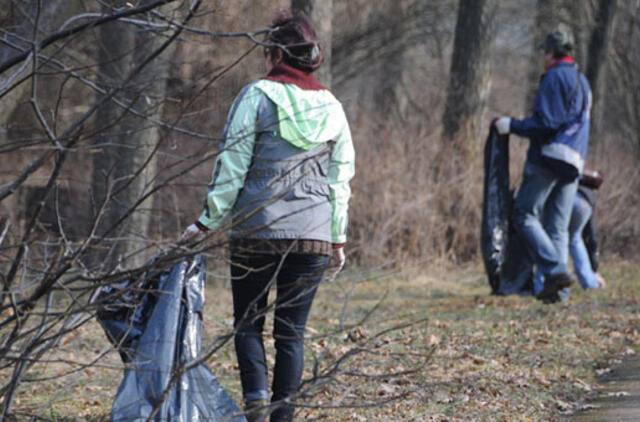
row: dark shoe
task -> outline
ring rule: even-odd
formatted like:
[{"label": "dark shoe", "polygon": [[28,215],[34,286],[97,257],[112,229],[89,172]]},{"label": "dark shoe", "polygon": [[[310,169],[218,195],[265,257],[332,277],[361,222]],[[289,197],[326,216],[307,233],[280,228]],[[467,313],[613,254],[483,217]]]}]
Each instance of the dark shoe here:
[{"label": "dark shoe", "polygon": [[281,401],[280,405],[276,404],[276,407],[270,417],[270,422],[293,422],[294,418],[295,408],[289,403],[282,403]]},{"label": "dark shoe", "polygon": [[546,303],[552,303],[558,300],[554,300],[557,296],[558,291],[571,286],[575,282],[567,272],[552,276],[548,276],[545,278],[544,287],[542,291],[536,297]]},{"label": "dark shoe", "polygon": [[245,417],[248,422],[263,422],[267,420],[268,414],[268,408],[269,402],[265,399],[260,399],[256,400],[245,401]]},{"label": "dark shoe", "polygon": [[545,304],[552,304],[561,301],[561,299],[559,295],[557,294],[553,294],[555,295],[545,297],[541,299],[540,300]]}]

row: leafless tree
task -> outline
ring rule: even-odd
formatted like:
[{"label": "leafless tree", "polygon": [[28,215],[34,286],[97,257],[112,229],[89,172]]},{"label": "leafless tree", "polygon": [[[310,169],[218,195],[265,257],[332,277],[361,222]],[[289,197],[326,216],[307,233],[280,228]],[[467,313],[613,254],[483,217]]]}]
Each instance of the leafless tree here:
[{"label": "leafless tree", "polygon": [[[382,114],[385,118],[375,121],[383,125],[405,124],[408,116],[420,116],[421,121],[431,121],[441,118],[433,115],[444,89],[439,83],[434,83],[434,71],[439,79],[449,70],[448,57],[445,50],[451,38],[450,23],[456,11],[449,2],[436,3],[412,0],[395,2],[353,2],[341,4],[335,18],[343,31],[341,36],[335,37],[332,63],[334,86],[354,101],[346,103],[352,116]],[[351,15],[356,13],[363,17],[358,26],[352,25]]]},{"label": "leafless tree", "polygon": [[478,139],[486,111],[491,77],[491,54],[495,34],[494,30],[497,3],[490,0],[476,1],[462,1],[459,6],[450,76],[443,118],[444,137],[452,138],[457,136],[467,141]]},{"label": "leafless tree", "polygon": [[[8,0],[0,12],[0,412],[25,411],[25,417],[55,418],[44,414],[49,402],[30,409],[16,401],[56,379],[80,377],[84,370],[121,369],[110,350],[88,332],[104,302],[93,297],[97,289],[168,267],[195,253],[204,253],[211,264],[211,278],[227,279],[217,269],[228,265],[226,226],[189,249],[176,244],[176,238],[199,212],[229,105],[241,86],[262,75],[264,59],[256,47],[264,44],[265,29],[278,9],[292,5],[291,0],[220,2],[192,0],[99,1],[87,0]],[[422,267],[438,257],[467,262],[476,259],[480,176],[473,157],[462,157],[441,134],[450,69],[464,73],[461,111],[455,131],[474,129],[488,100],[485,60],[491,61],[490,50],[477,45],[491,35],[460,23],[460,42],[457,37],[456,15],[482,4],[482,14],[473,14],[482,25],[489,25],[494,1],[332,1],[330,49],[332,88],[349,113],[361,167],[356,178],[348,259],[359,266],[345,280],[331,286],[345,310],[319,332],[309,331],[310,374],[295,400],[302,412],[309,408],[331,420],[333,408],[375,407],[388,400],[401,400],[420,384],[402,385],[429,357],[419,317],[386,322],[382,302],[347,317],[360,283],[380,275],[381,269],[416,262]],[[601,162],[620,172],[619,158],[631,160],[630,150],[640,151],[640,103],[638,77],[640,34],[638,2],[618,2],[618,22],[608,48],[607,94],[601,97],[607,151]],[[603,243],[617,252],[632,254],[628,246],[640,233],[637,216],[627,211],[637,209],[639,174],[631,164],[605,198],[611,206],[599,208],[606,226]],[[504,36],[504,28],[493,26],[501,50],[524,70],[533,36],[518,33],[518,40]],[[508,67],[495,67],[490,78],[519,103],[525,95],[521,77]],[[234,332],[225,321],[203,345],[201,360],[214,362]],[[510,6],[511,34],[520,22],[530,23],[535,1],[518,0],[519,7]],[[84,335],[94,348],[63,356],[64,344]],[[363,395],[363,387],[371,380],[394,387],[379,394]],[[383,360],[381,371],[373,372],[363,362]],[[164,258],[146,266],[145,257],[161,254]],[[225,293],[223,282],[215,282],[214,293]],[[538,59],[535,66],[536,84],[541,70]],[[584,29],[587,40],[592,28],[588,22]],[[273,302],[263,312],[273,311]]]},{"label": "leafless tree", "polygon": [[[8,139],[3,142],[3,153],[20,153],[32,161],[16,171],[13,181],[3,183],[0,200],[5,201],[17,192],[23,193],[33,178],[44,180],[45,185],[35,190],[28,206],[27,218],[18,226],[15,221],[5,220],[0,245],[2,249],[2,293],[0,299],[0,358],[3,370],[13,369],[0,388],[3,399],[1,414],[5,417],[10,412],[17,389],[29,368],[33,365],[67,333],[85,324],[93,314],[87,304],[92,293],[107,277],[108,272],[78,271],[81,261],[89,246],[101,246],[102,239],[94,236],[99,217],[89,221],[92,231],[91,235],[78,241],[70,238],[67,227],[81,225],[82,221],[61,221],[60,208],[69,206],[58,201],[57,194],[60,181],[74,175],[74,169],[67,164],[75,161],[79,148],[91,138],[92,132],[84,129],[86,123],[105,106],[118,100],[128,83],[136,78],[174,42],[199,8],[199,0],[184,9],[174,26],[166,23],[174,21],[166,15],[164,24],[156,28],[152,21],[136,19],[148,13],[161,13],[161,6],[174,2],[167,0],[146,2],[137,6],[130,5],[110,11],[82,13],[70,16],[56,28],[47,33],[52,23],[41,21],[57,11],[61,1],[47,9],[40,0],[12,4],[24,14],[16,13],[16,22],[29,22],[17,25],[17,29],[32,28],[21,33],[5,32],[4,46],[13,49],[0,64],[3,74],[1,96],[15,91],[18,98],[23,85],[30,92],[29,101],[36,128],[32,132],[33,140]],[[90,63],[78,60],[88,58],[69,45],[81,46],[80,39],[94,29],[119,19],[145,29],[159,31],[161,41],[139,56],[137,61],[124,69],[121,82],[106,87],[96,84],[85,72]],[[53,206],[53,218],[57,220],[55,236],[42,239],[41,222],[47,204]],[[75,113],[68,113],[67,107],[74,105],[69,100],[69,90],[79,90],[90,99]],[[41,90],[44,82],[57,84],[52,96]],[[59,297],[61,291],[67,294]]]},{"label": "leafless tree", "polygon": [[618,130],[622,138],[629,141],[630,147],[634,149],[640,158],[640,86],[635,75],[637,67],[640,63],[640,50],[637,45],[640,38],[640,5],[636,2],[628,2],[621,5],[618,23],[615,28],[615,35],[612,41],[613,47],[612,69],[608,74],[608,86],[612,88],[606,91],[611,94],[601,99],[605,102],[604,113],[610,117],[606,121],[607,129],[606,134],[610,133],[611,129]]},{"label": "leafless tree", "polygon": [[[101,220],[95,235],[116,239],[111,247],[102,249],[109,254],[95,254],[107,268],[116,264],[121,256],[138,251],[143,247],[151,221],[152,198],[137,202],[153,189],[157,169],[157,151],[160,146],[160,129],[156,123],[162,117],[170,58],[175,42],[165,49],[163,56],[151,62],[145,71],[126,81],[128,71],[143,60],[148,51],[155,51],[163,41],[162,36],[152,29],[136,27],[126,22],[111,22],[100,27],[97,45],[99,49],[99,66],[98,83],[105,93],[116,87],[122,87],[121,93],[99,110],[96,117],[96,132],[93,157],[91,207],[90,214]],[[108,14],[125,6],[126,1],[114,1],[103,4],[103,13]],[[150,257],[139,253],[131,261],[131,265],[141,266]],[[150,25],[161,25],[163,21],[150,15],[146,23]],[[170,16],[170,6],[158,9],[159,13]],[[126,220],[119,222],[126,213],[132,213]]]},{"label": "leafless tree", "polygon": [[597,148],[598,146],[600,131],[602,126],[603,112],[603,104],[602,97],[606,94],[607,69],[609,46],[614,30],[615,20],[617,5],[617,0],[609,0],[611,1],[600,0],[596,9],[595,18],[595,25],[591,33],[588,51],[588,57],[585,74],[589,81],[593,95],[593,103],[591,115],[591,128],[593,135],[591,143],[593,147]]},{"label": "leafless tree", "polygon": [[557,27],[561,20],[561,16],[562,0],[537,0],[535,6],[535,21],[533,39],[533,52],[530,59],[531,63],[529,69],[528,76],[528,89],[525,101],[525,108],[530,109],[534,101],[534,97],[538,90],[540,76],[542,73],[542,61],[539,50],[536,48],[537,44],[543,41],[547,34]]},{"label": "leafless tree", "polygon": [[[1,418],[12,416],[19,387],[46,381],[50,375],[38,375],[38,367],[56,362],[55,349],[65,337],[89,325],[106,302],[96,299],[96,292],[103,286],[121,283],[151,271],[158,271],[196,253],[205,253],[212,259],[223,260],[224,228],[190,250],[177,246],[175,228],[168,239],[152,236],[148,228],[159,220],[149,218],[150,210],[171,214],[173,210],[162,201],[171,197],[172,190],[189,184],[187,174],[216,157],[216,148],[210,145],[220,139],[201,128],[186,126],[184,120],[207,109],[202,93],[245,59],[255,46],[263,44],[265,30],[250,32],[216,32],[196,25],[214,10],[206,2],[167,0],[132,2],[78,2],[87,9],[70,8],[61,16],[58,2],[25,2],[12,1],[18,12],[8,18],[3,45],[11,50],[0,60],[0,95],[16,97],[7,126],[28,126],[28,139],[17,137],[15,131],[4,134],[0,148],[7,177],[0,185],[0,203],[4,208],[10,199],[21,198],[6,208],[17,209],[14,219],[0,218],[0,376]],[[211,39],[244,38],[251,40],[245,50],[230,63],[215,69],[203,70],[197,85],[186,92],[175,92],[168,67],[178,54],[176,46]],[[354,346],[328,357],[318,349],[313,379],[307,380],[299,398],[305,406],[313,406],[313,393],[330,387],[330,381],[348,372],[350,377],[365,376],[349,364],[352,357],[386,347],[373,336],[356,340]],[[70,376],[89,367],[100,366],[107,349],[92,356],[77,356],[64,362],[62,376]],[[234,335],[231,328],[206,345],[199,361],[212,357]],[[322,336],[343,336],[361,323],[345,322]],[[335,406],[376,406],[381,401],[375,398],[368,403],[337,401]],[[176,140],[193,145],[178,154],[171,151]],[[406,367],[397,374],[381,371],[380,377],[391,378],[413,371]],[[381,336],[406,328],[406,323],[380,331]],[[164,258],[144,264],[147,256],[161,252]],[[177,367],[174,379],[190,365]],[[55,14],[62,21],[51,23],[50,14]],[[28,95],[27,109],[19,100]],[[424,353],[414,360],[422,366]]]}]

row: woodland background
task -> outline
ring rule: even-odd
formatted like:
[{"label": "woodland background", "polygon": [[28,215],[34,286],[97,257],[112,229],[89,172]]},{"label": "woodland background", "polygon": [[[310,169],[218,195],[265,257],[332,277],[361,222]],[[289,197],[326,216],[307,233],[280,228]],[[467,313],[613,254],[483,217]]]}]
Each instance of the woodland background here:
[{"label": "woodland background", "polygon": [[[318,2],[314,13],[331,25],[318,25],[322,44],[330,53],[321,76],[343,103],[350,119],[360,165],[353,187],[349,252],[360,265],[443,258],[461,262],[478,258],[482,176],[482,146],[491,118],[501,115],[524,116],[528,112],[542,68],[540,53],[533,48],[549,30],[562,25],[574,31],[577,42],[575,57],[594,88],[593,130],[588,165],[603,172],[606,182],[600,194],[597,215],[604,254],[630,255],[639,252],[636,240],[639,231],[640,81],[634,74],[640,63],[638,1],[586,1],[516,0],[505,2],[408,1],[377,2],[357,1]],[[101,201],[108,197],[101,223],[93,234],[127,214],[116,236],[127,237],[127,246],[114,252],[118,257],[174,239],[199,213],[230,102],[243,85],[264,75],[262,52],[251,39],[230,32],[247,33],[265,29],[277,12],[291,5],[286,1],[205,1],[179,36],[115,95],[121,103],[108,102],[73,128],[73,123],[104,98],[106,89],[120,86],[128,71],[172,34],[158,14],[135,15],[127,22],[105,24],[66,36],[43,49],[39,61],[2,69],[0,177],[2,181],[2,226],[16,245],[37,204],[44,199],[45,206],[38,216],[34,237],[57,237],[62,230],[73,240],[89,235]],[[4,61],[29,47],[29,39],[42,40],[62,27],[89,22],[99,13],[146,2],[42,1],[37,23],[35,1],[11,1],[3,10],[1,20],[6,42],[1,49]],[[517,184],[527,141],[512,136],[512,180]],[[54,165],[57,145],[72,141],[51,192],[44,192]],[[187,2],[176,1],[152,9],[178,21],[185,13]],[[34,159],[50,154],[19,186],[5,193]],[[121,200],[105,192],[125,179],[130,182]],[[145,251],[137,264],[156,251]],[[125,106],[138,110],[133,117]]]},{"label": "woodland background", "polygon": [[[593,124],[588,164],[605,174],[596,210],[603,260],[639,257],[640,205],[640,9],[639,0],[442,0],[352,1],[72,0],[4,0],[0,14],[0,280],[3,286],[0,307],[0,359],[14,374],[2,387],[3,412],[8,412],[16,388],[26,370],[93,308],[88,299],[96,287],[142,272],[144,262],[159,252],[173,250],[181,231],[199,215],[228,110],[240,87],[264,75],[263,32],[278,11],[293,6],[307,11],[314,20],[328,61],[318,75],[342,102],[349,118],[357,154],[357,177],[353,179],[347,265],[365,271],[385,267],[429,267],[437,263],[461,264],[478,262],[483,173],[481,152],[491,119],[500,115],[526,116],[543,67],[541,53],[533,48],[552,29],[561,24],[572,31],[577,41],[575,57],[590,81],[594,94]],[[518,184],[528,141],[510,137],[512,185]],[[215,262],[225,261],[225,230],[220,230],[199,247]],[[63,309],[51,312],[51,300]]]}]

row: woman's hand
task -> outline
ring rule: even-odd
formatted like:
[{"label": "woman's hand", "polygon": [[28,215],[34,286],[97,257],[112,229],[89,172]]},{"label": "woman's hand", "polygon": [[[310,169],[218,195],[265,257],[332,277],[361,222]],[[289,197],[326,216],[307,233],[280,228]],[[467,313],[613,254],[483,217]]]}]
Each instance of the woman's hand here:
[{"label": "woman's hand", "polygon": [[342,269],[346,261],[346,257],[344,251],[344,246],[339,246],[341,247],[334,248],[332,255],[329,261],[329,265],[325,273],[325,280],[329,281],[333,281]]},{"label": "woman's hand", "polygon": [[205,232],[202,230],[194,223],[187,227],[182,234],[179,240],[179,243],[186,243],[190,241],[200,240],[204,236]]}]

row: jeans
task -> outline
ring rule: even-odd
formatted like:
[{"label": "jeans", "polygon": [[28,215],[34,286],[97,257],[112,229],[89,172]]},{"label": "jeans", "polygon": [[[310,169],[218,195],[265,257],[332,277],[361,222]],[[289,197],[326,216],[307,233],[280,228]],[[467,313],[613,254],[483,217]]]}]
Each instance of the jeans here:
[{"label": "jeans", "polygon": [[[261,254],[257,253],[239,254],[232,253],[231,260],[232,289],[234,309],[235,345],[244,397],[245,400],[268,399],[268,375],[262,334],[266,312],[275,306],[274,329],[273,333],[276,353],[272,387],[273,393],[271,400],[274,403],[288,398],[296,392],[300,385],[304,363],[303,357],[304,331],[311,306],[317,287],[328,264],[329,256],[305,254]],[[293,420],[294,407],[286,403],[278,403],[277,407],[271,415],[271,422]],[[276,285],[276,304],[267,304],[268,291],[272,284]]]},{"label": "jeans", "polygon": [[565,182],[560,180],[548,169],[527,163],[524,170],[523,180],[515,201],[513,216],[516,228],[520,231],[528,246],[529,257],[544,276],[553,276],[566,272],[568,257],[568,231],[573,201],[576,194],[578,181]]},{"label": "jeans", "polygon": [[[598,280],[592,268],[587,249],[582,236],[582,232],[592,215],[592,207],[583,195],[577,193],[574,199],[569,227],[569,250],[574,266],[575,272],[579,282],[584,289],[588,289],[599,288]],[[534,294],[537,294],[543,289],[544,277],[539,270],[534,278]]]},{"label": "jeans", "polygon": [[583,239],[582,232],[592,215],[592,207],[582,194],[577,194],[573,204],[573,208],[569,230],[570,241],[569,246],[570,253],[574,264],[574,268],[579,282],[584,289],[595,288],[599,287],[598,281],[592,268],[588,252]]}]

